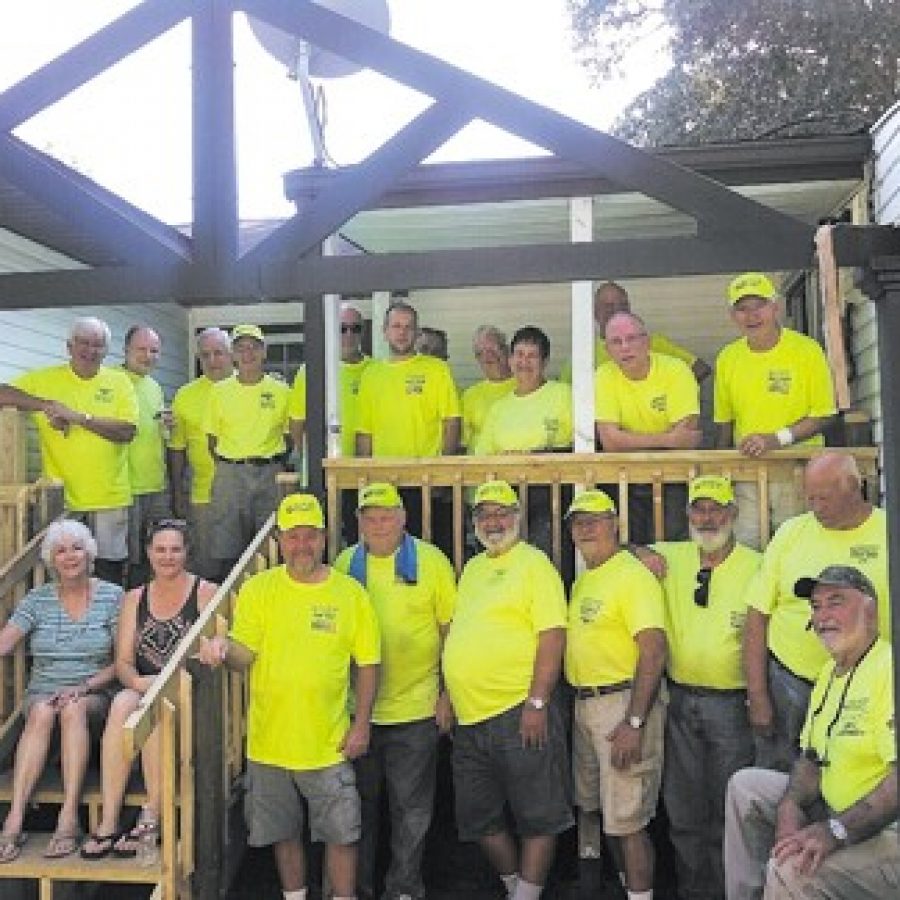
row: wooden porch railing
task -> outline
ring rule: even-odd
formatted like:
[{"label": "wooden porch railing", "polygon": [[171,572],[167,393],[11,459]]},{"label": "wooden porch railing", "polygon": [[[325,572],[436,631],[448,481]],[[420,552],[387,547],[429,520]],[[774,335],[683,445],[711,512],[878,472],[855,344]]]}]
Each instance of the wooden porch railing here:
[{"label": "wooden porch railing", "polygon": [[[527,512],[529,488],[549,484],[552,510],[552,559],[559,566],[562,552],[563,488],[617,485],[621,499],[636,485],[649,485],[652,490],[655,538],[662,539],[664,516],[664,486],[687,483],[699,474],[727,475],[734,481],[757,484],[760,500],[760,533],[765,544],[771,533],[767,510],[771,484],[793,485],[797,511],[803,511],[803,470],[809,459],[821,450],[794,447],[754,460],[732,450],[674,451],[651,453],[559,454],[510,455],[487,457],[443,457],[424,459],[378,459],[338,458],[325,460],[330,559],[341,550],[341,491],[354,490],[373,481],[388,481],[400,487],[419,488],[422,499],[423,539],[431,539],[433,496],[439,490],[452,497],[453,563],[459,572],[464,562],[465,523],[467,490],[489,479],[503,478],[519,489],[523,512]],[[870,499],[878,499],[878,450],[872,447],[846,448],[857,459]],[[622,540],[629,539],[628,503],[620,502],[619,524]],[[528,517],[523,515],[523,528]]]}]

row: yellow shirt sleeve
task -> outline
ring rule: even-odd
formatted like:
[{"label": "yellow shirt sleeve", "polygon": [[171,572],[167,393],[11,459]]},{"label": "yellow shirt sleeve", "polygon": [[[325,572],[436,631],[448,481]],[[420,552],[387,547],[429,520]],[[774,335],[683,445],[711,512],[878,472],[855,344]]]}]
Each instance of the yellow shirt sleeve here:
[{"label": "yellow shirt sleeve", "polygon": [[306,400],[306,372],[304,366],[297,371],[290,392],[288,404],[288,414],[290,419],[295,420],[305,420],[307,411]]}]

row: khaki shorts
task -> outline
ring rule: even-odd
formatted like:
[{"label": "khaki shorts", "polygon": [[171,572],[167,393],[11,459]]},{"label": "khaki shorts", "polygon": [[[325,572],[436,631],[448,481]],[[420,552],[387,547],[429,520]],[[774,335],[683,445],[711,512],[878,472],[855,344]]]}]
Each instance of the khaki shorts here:
[{"label": "khaki shorts", "polygon": [[611,836],[623,836],[637,833],[647,826],[656,812],[662,772],[665,706],[659,701],[654,704],[642,729],[641,760],[627,770],[620,770],[613,767],[610,761],[611,742],[606,738],[628,714],[630,689],[615,693],[583,699],[577,697],[574,702],[573,743],[573,768],[576,802],[585,812],[602,811],[605,833]]},{"label": "khaki shorts", "polygon": [[93,511],[82,514],[97,543],[97,559],[118,562],[128,559],[129,512],[130,506],[111,509]]},{"label": "khaki shorts", "polygon": [[323,769],[295,771],[248,760],[246,776],[245,817],[248,830],[248,843],[252,846],[266,846],[288,840],[302,840],[304,823],[303,799],[308,802],[311,840],[334,845],[345,845],[357,842],[360,836],[360,803],[352,763],[344,762]]}]

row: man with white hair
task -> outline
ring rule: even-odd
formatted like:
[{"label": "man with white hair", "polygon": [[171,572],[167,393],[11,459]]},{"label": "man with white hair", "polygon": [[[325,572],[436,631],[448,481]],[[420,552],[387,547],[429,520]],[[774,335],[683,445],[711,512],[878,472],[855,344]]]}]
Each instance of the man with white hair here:
[{"label": "man with white hair", "polygon": [[14,386],[42,399],[59,401],[77,414],[64,422],[43,416],[36,417],[45,477],[63,480],[66,506],[71,512],[84,513],[98,544],[98,555],[95,566],[99,575],[108,580],[122,582],[123,566],[128,557],[128,511],[132,501],[128,464],[128,445],[135,435],[138,413],[136,395],[128,377],[122,370],[102,366],[112,338],[107,324],[98,318],[81,318],[72,323],[67,343],[69,362],[29,372],[15,379]]},{"label": "man with white hair", "polygon": [[510,367],[509,350],[506,336],[497,326],[483,325],[475,330],[472,341],[473,353],[485,378],[463,391],[461,399],[462,421],[462,445],[472,454],[491,408],[495,402],[510,393],[516,384]]},{"label": "man with white hair", "polygon": [[854,565],[867,576],[877,590],[879,631],[886,639],[890,634],[886,520],[885,512],[867,502],[862,493],[861,477],[854,458],[846,452],[829,451],[813,458],[806,467],[804,485],[809,512],[787,520],[778,530],[764,552],[760,569],[748,590],[748,608],[744,634],[744,666],[747,679],[749,717],[757,739],[756,764],[788,772],[798,752],[797,742],[812,686],[828,657],[826,649],[809,629],[809,606],[794,590],[797,580],[815,573],[828,564]]},{"label": "man with white hair", "polygon": [[[520,539],[520,505],[515,491],[504,481],[489,481],[478,487],[473,506],[476,534],[485,550],[467,563],[459,583],[457,605],[444,648],[443,671],[458,723],[453,741],[453,778],[456,795],[456,818],[461,839],[477,841],[513,900],[538,900],[555,852],[557,836],[573,824],[569,795],[563,714],[554,692],[560,673],[565,642],[566,612],[564,589],[558,573],[543,553]],[[517,842],[510,832],[510,821],[519,834]]]},{"label": "man with white hair", "polygon": [[722,853],[725,793],[731,775],[754,762],[754,745],[746,710],[746,687],[741,652],[747,605],[745,590],[760,566],[760,553],[735,541],[734,528],[737,512],[731,480],[703,474],[689,484],[688,518],[691,540],[656,544],[653,549],[665,559],[664,587],[669,654],[667,666],[669,701],[665,732],[665,765],[663,775],[663,796],[670,824],[669,833],[676,852],[679,897],[683,900],[714,900],[725,893]]},{"label": "man with white hair", "polygon": [[728,791],[724,853],[728,900],[883,900],[896,895],[900,877],[900,845],[896,828],[900,812],[896,763],[896,737],[892,646],[879,634],[877,589],[858,567],[830,564],[816,576],[797,579],[792,593],[807,602],[812,629],[829,658],[815,682],[801,735],[802,752],[795,760],[789,774],[759,768],[743,769],[732,778]]},{"label": "man with white hair", "polygon": [[[228,333],[219,328],[207,328],[197,336],[196,351],[202,374],[177,390],[172,403],[172,432],[168,449],[168,462],[173,511],[178,516],[187,519],[191,533],[191,569],[205,579],[213,579],[218,573],[219,566],[210,557],[211,534],[213,526],[210,515],[210,500],[215,463],[211,455],[204,425],[205,412],[213,386],[233,374],[231,343]],[[188,494],[188,474],[191,489]]]}]

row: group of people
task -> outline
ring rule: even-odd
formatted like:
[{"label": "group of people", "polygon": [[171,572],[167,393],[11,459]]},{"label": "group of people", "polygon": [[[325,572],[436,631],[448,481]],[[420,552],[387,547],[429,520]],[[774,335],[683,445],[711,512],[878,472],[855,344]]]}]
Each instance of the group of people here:
[{"label": "group of people", "polygon": [[[45,552],[56,580],[31,593],[0,634],[0,653],[29,635],[34,661],[25,728],[16,759],[15,799],[0,836],[0,861],[16,858],[23,839],[22,819],[56,721],[61,724],[66,797],[48,853],[127,854],[159,818],[154,744],[143,755],[149,799],[134,828],[122,830],[119,815],[128,774],[116,744],[122,723],[191,621],[274,509],[283,564],[248,580],[241,589],[230,635],[201,642],[200,661],[249,672],[247,815],[250,844],[272,846],[286,900],[305,898],[304,803],[313,839],[325,842],[328,879],[335,898],[374,896],[379,805],[387,798],[391,831],[385,900],[422,898],[422,850],[432,819],[438,737],[452,730],[456,821],[461,838],[478,842],[513,900],[536,900],[544,886],[558,836],[578,819],[583,854],[608,844],[629,899],[652,896],[655,848],[646,831],[662,794],[677,860],[679,894],[688,898],[880,897],[877,878],[900,879],[891,678],[885,515],[864,498],[854,458],[834,450],[813,457],[805,473],[806,513],[797,513],[788,494],[770,493],[773,540],[761,554],[756,489],[708,474],[666,494],[666,541],[652,545],[646,496],[629,491],[632,546],[620,546],[615,491],[590,488],[570,501],[566,518],[584,569],[569,589],[540,547],[551,507],[528,495],[530,544],[522,539],[520,498],[506,482],[485,482],[471,497],[472,529],[480,548],[457,579],[443,551],[422,540],[420,493],[370,483],[352,500],[349,545],[331,567],[323,562],[326,539],[320,501],[306,493],[279,500],[276,476],[305,433],[305,372],[290,385],[265,373],[265,334],[254,324],[200,332],[196,352],[203,374],[177,391],[170,411],[150,373],[160,353],[159,336],[143,325],[128,332],[122,369],[102,366],[111,339],[104,323],[89,318],[71,328],[68,364],[27,374],[0,390],[0,402],[36,412],[45,470],[64,481],[67,507],[89,526],[69,522]],[[566,450],[572,446],[572,390],[548,377],[549,339],[533,325],[519,329],[510,342],[491,325],[477,330],[472,347],[485,378],[459,395],[446,359],[417,352],[418,314],[399,301],[384,313],[387,359],[373,361],[362,353],[363,316],[352,304],[341,308],[341,448],[344,455],[402,457]],[[816,342],[781,325],[773,282],[752,271],[731,281],[727,298],[741,337],[721,351],[714,369],[716,443],[755,457],[799,441],[815,445],[835,408],[827,362]],[[628,451],[700,447],[699,384],[711,367],[646,328],[619,285],[607,282],[596,291],[595,437],[603,450]],[[103,755],[104,815],[96,833],[81,843],[75,815],[92,722],[109,712]],[[124,600],[113,582],[133,585]]]},{"label": "group of people", "polygon": [[[787,520],[763,554],[735,540],[738,506],[730,479],[700,475],[688,485],[689,540],[621,546],[615,501],[599,488],[579,493],[565,513],[571,538],[585,565],[569,592],[547,555],[522,539],[520,498],[506,481],[487,481],[474,491],[471,519],[482,551],[467,562],[458,581],[440,549],[410,534],[401,493],[390,483],[369,483],[357,493],[358,540],[329,566],[323,562],[326,539],[321,505],[308,493],[283,499],[276,516],[284,565],[249,579],[239,594],[231,634],[201,642],[201,661],[249,672],[247,815],[250,844],[273,847],[285,900],[305,899],[304,798],[312,837],[325,843],[327,876],[335,897],[423,898],[422,858],[433,812],[438,738],[451,732],[456,827],[461,840],[477,842],[513,900],[537,900],[546,882],[559,835],[578,821],[582,846],[607,844],[629,899],[653,897],[655,849],[646,829],[663,799],[683,898],[881,898],[900,875],[896,765],[884,515],[864,500],[859,472],[851,455],[829,450],[811,460],[804,479],[810,511]],[[389,808],[390,857],[383,890],[374,879],[382,801]],[[805,666],[783,655],[785,647],[804,655]],[[746,630],[754,616],[762,630]]]}]

